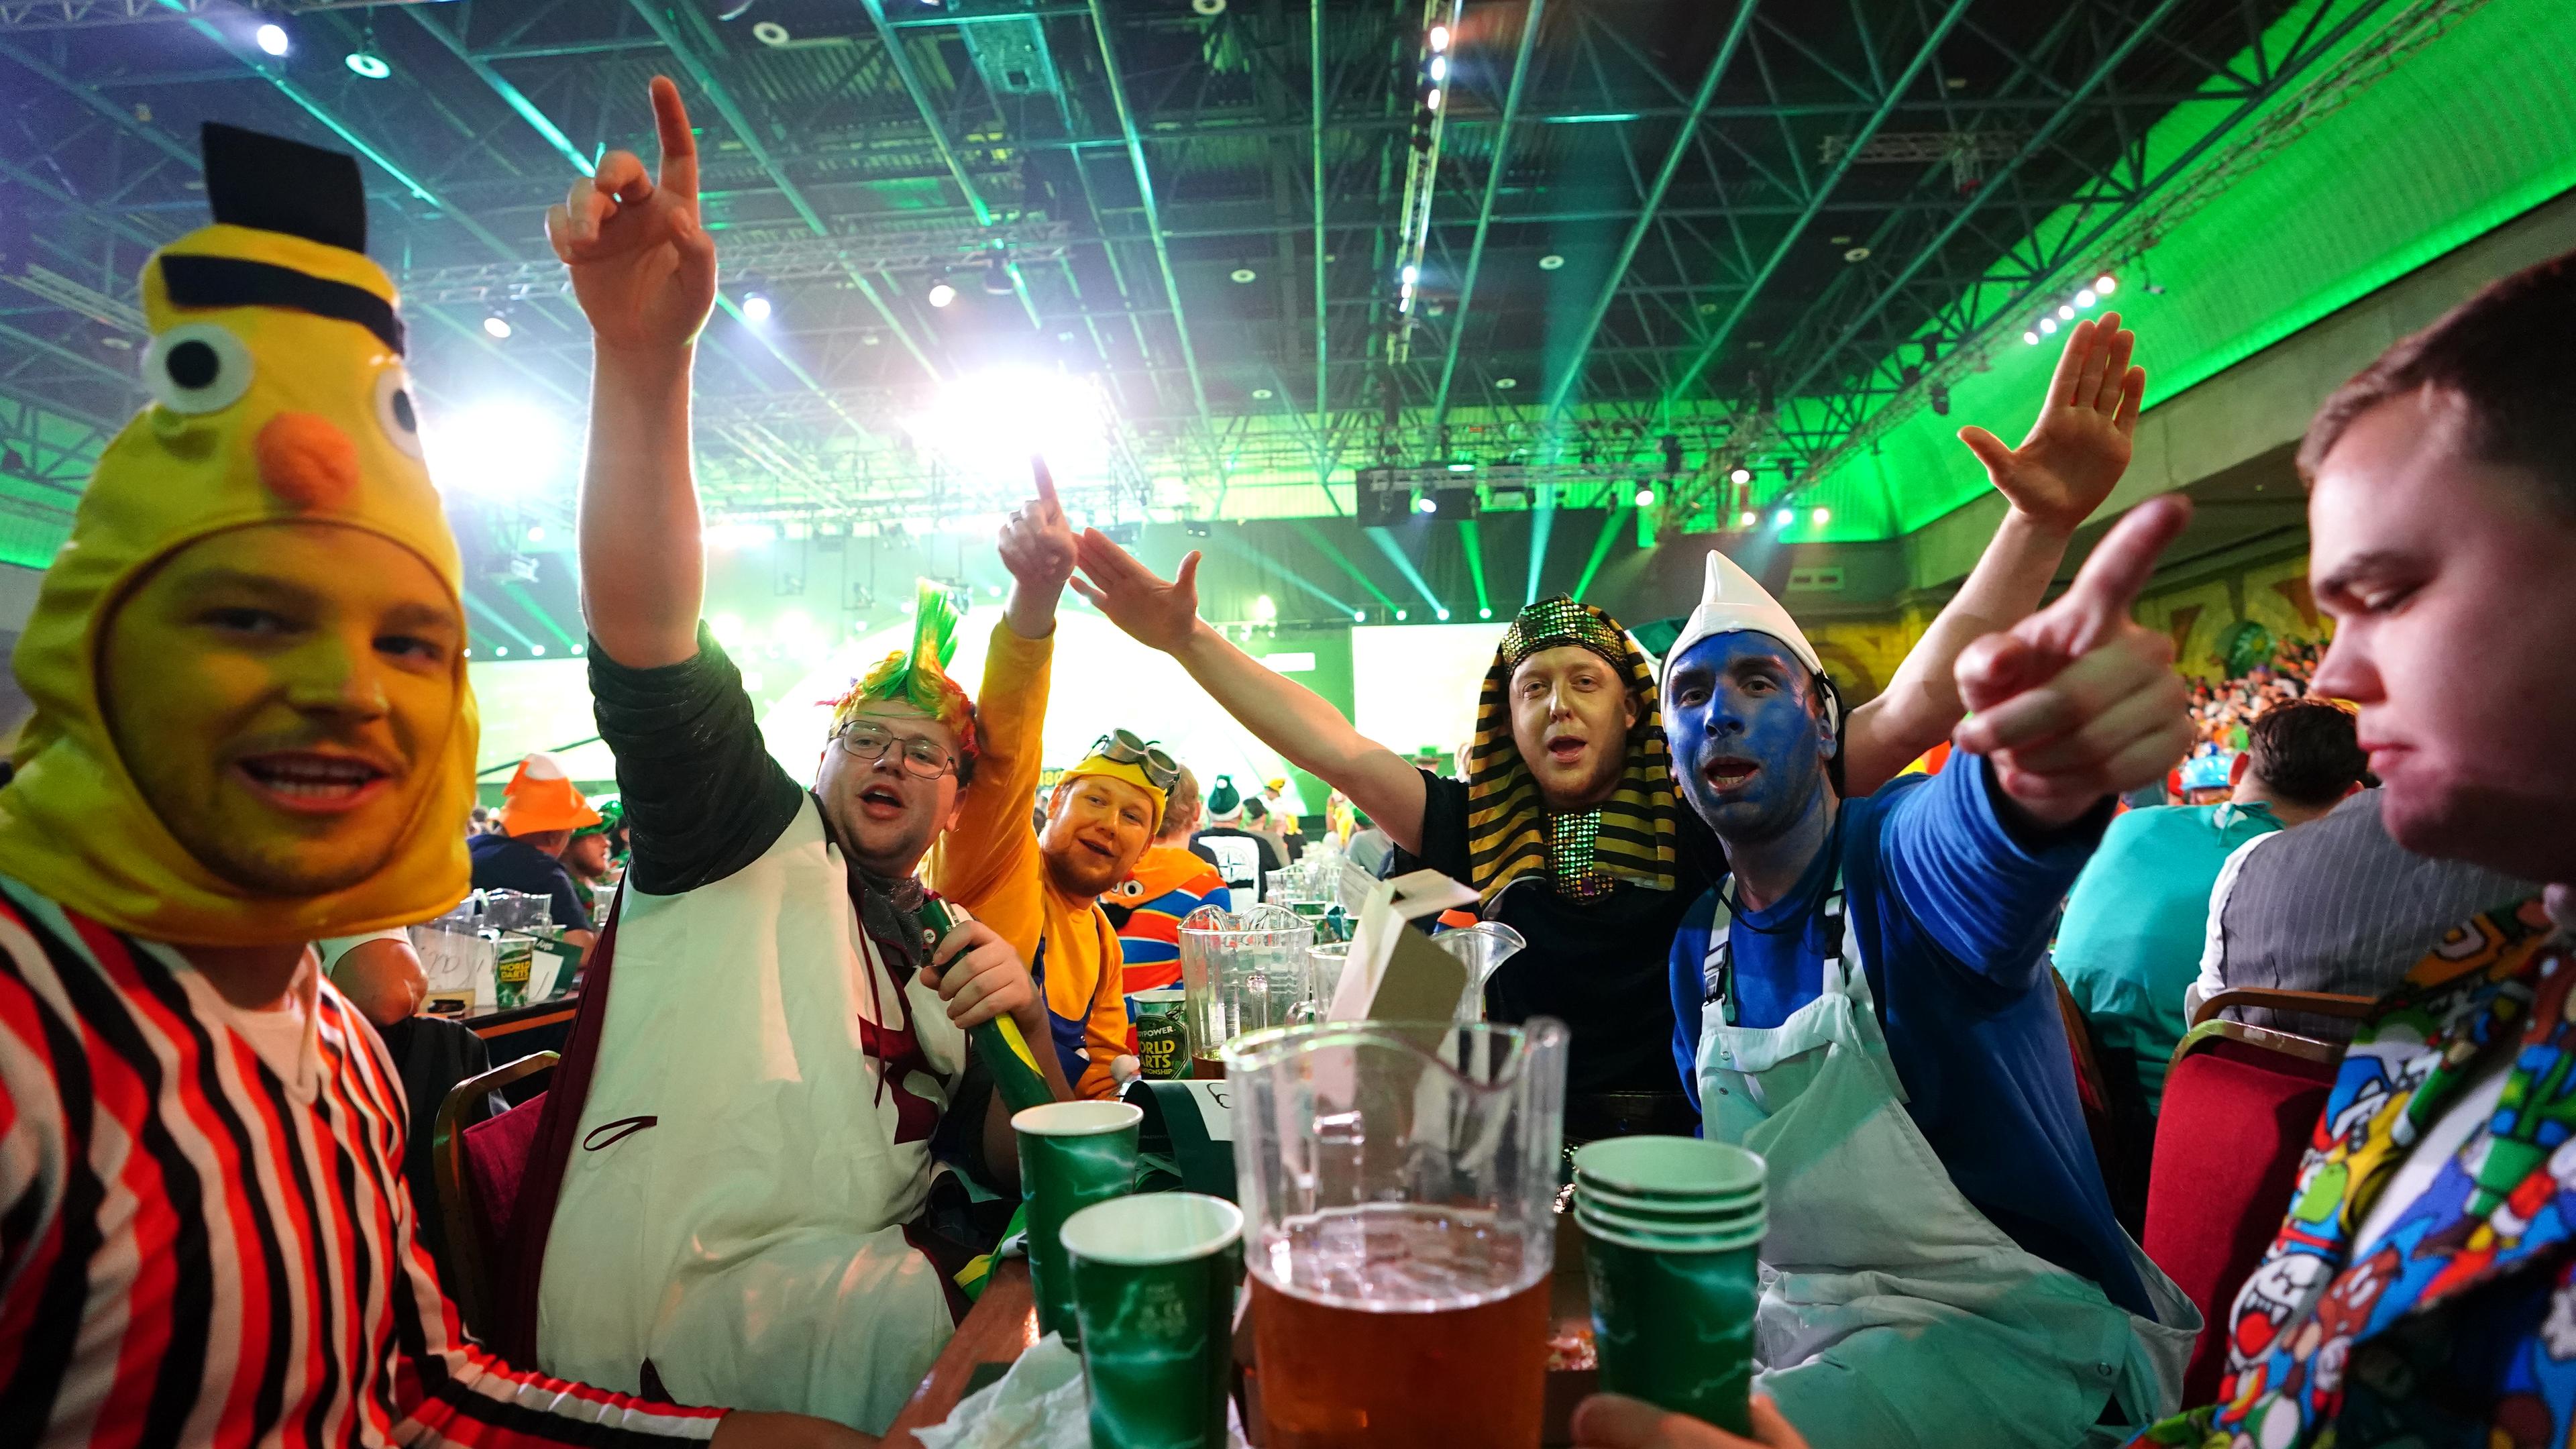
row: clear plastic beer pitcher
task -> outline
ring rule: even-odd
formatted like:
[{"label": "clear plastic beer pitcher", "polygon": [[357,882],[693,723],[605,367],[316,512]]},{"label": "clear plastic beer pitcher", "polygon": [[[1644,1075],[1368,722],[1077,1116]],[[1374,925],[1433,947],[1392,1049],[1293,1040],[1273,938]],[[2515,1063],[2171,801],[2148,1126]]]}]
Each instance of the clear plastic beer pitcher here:
[{"label": "clear plastic beer pitcher", "polygon": [[1289,909],[1262,905],[1237,914],[1210,906],[1192,912],[1181,924],[1181,960],[1187,1024],[1194,1057],[1191,1074],[1203,1078],[1221,1075],[1219,1048],[1240,1034],[1293,1023],[1308,997],[1311,974],[1308,958],[1315,937],[1312,924]]},{"label": "clear plastic beer pitcher", "polygon": [[1263,1408],[1275,1446],[1537,1444],[1544,1387],[1568,1029],[1545,1017],[1521,1025],[1337,1022],[1239,1036],[1225,1050],[1240,1205],[1243,1210]]}]

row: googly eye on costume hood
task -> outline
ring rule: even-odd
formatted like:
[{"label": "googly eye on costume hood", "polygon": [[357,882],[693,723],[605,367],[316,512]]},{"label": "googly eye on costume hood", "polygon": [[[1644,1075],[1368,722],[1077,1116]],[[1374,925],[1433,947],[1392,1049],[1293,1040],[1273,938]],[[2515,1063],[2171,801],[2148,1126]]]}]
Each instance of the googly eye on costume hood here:
[{"label": "googly eye on costume hood", "polygon": [[143,358],[144,382],[159,405],[180,414],[199,415],[217,412],[234,404],[249,390],[257,369],[249,345],[226,326],[202,322],[178,325],[154,336]]}]

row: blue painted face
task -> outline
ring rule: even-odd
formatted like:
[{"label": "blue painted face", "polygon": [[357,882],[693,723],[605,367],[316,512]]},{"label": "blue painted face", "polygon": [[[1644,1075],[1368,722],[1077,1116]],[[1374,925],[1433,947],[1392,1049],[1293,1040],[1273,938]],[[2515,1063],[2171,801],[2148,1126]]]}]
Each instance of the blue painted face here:
[{"label": "blue painted face", "polygon": [[1680,792],[1725,842],[1749,844],[1776,838],[1814,808],[1836,743],[1816,700],[1816,686],[1806,667],[1786,645],[1769,634],[1738,630],[1699,640],[1671,664],[1665,685],[1663,715]]}]

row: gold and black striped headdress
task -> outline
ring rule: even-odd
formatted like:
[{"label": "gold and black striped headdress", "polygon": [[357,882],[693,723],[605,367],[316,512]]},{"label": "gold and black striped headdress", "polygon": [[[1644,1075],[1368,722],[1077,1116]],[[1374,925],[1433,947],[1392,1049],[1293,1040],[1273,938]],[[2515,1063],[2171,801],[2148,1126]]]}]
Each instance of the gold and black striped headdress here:
[{"label": "gold and black striped headdress", "polygon": [[[1561,893],[1579,896],[1602,895],[1617,881],[1668,891],[1676,888],[1676,801],[1652,669],[1618,623],[1603,611],[1559,594],[1527,606],[1506,631],[1480,692],[1476,731],[1468,752],[1470,883],[1487,902],[1520,877],[1543,871]],[[1621,672],[1639,708],[1618,787],[1598,809],[1559,813],[1548,811],[1512,736],[1509,685],[1517,665],[1541,650],[1568,645],[1589,649]]]}]

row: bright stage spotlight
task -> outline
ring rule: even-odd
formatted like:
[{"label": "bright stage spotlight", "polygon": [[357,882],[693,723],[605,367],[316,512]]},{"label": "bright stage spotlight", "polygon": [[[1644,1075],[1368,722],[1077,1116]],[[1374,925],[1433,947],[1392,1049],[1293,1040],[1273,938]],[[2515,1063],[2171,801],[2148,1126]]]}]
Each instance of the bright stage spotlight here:
[{"label": "bright stage spotlight", "polygon": [[481,402],[453,414],[429,414],[422,419],[421,434],[431,477],[445,492],[518,500],[568,491],[579,454],[571,427],[559,413],[516,400]]},{"label": "bright stage spotlight", "polygon": [[1811,521],[1814,526],[1823,527],[1831,521],[1831,512],[1829,508],[1820,506],[1813,509],[1811,513]]},{"label": "bright stage spotlight", "polygon": [[2107,297],[2113,294],[2117,287],[2117,279],[2111,275],[2105,274],[2096,278],[2092,289],[2098,296]]},{"label": "bright stage spotlight", "polygon": [[904,424],[914,441],[967,470],[1024,491],[1029,485],[1031,456],[1044,455],[1059,481],[1097,477],[1107,469],[1109,432],[1101,393],[1091,381],[1029,366],[995,368],[944,384],[928,408]]},{"label": "bright stage spotlight", "polygon": [[1754,512],[1748,510],[1741,513],[1738,520],[1738,528],[1749,530],[1757,526],[1758,518]]},{"label": "bright stage spotlight", "polygon": [[255,33],[256,43],[263,52],[274,57],[284,57],[290,52],[291,44],[288,34],[281,26],[273,23],[260,25]]},{"label": "bright stage spotlight", "polygon": [[927,299],[933,308],[946,308],[956,299],[957,293],[956,288],[944,280],[933,284],[928,290]]},{"label": "bright stage spotlight", "polygon": [[1634,506],[1640,509],[1652,507],[1656,501],[1656,495],[1652,487],[1640,487],[1633,496]]},{"label": "bright stage spotlight", "polygon": [[733,522],[708,525],[701,534],[705,547],[729,549],[764,546],[773,540],[774,533],[771,525],[761,522]]},{"label": "bright stage spotlight", "polygon": [[505,340],[513,334],[513,326],[506,318],[498,314],[487,315],[482,324],[482,330],[494,340]]},{"label": "bright stage spotlight", "polygon": [[1784,507],[1777,511],[1773,520],[1775,527],[1786,530],[1795,522],[1795,515],[1792,509]]},{"label": "bright stage spotlight", "polygon": [[1436,497],[1428,491],[1418,497],[1414,505],[1416,511],[1423,514],[1428,515],[1436,513],[1439,506]]},{"label": "bright stage spotlight", "polygon": [[772,315],[772,304],[766,296],[756,292],[745,295],[740,305],[744,320],[754,324],[766,323]]}]

